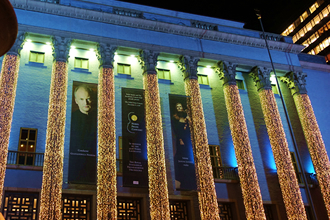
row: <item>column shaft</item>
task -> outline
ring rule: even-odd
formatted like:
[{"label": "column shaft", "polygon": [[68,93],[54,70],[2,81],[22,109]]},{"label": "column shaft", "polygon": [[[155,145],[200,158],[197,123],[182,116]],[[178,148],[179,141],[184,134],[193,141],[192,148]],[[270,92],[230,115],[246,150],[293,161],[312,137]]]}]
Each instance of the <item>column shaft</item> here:
[{"label": "column shaft", "polygon": [[51,220],[57,220],[62,218],[61,211],[62,186],[63,180],[63,166],[65,122],[66,112],[67,88],[67,80],[68,76],[67,69],[67,63],[62,61],[55,61],[52,72],[50,92],[47,127],[46,140],[46,146],[44,159],[43,174],[39,219],[42,220],[46,219]]},{"label": "column shaft", "polygon": [[147,71],[144,75],[144,80],[146,111],[146,121],[147,141],[148,163],[149,188],[150,206],[150,211],[151,219],[156,220],[160,219],[169,220],[170,218],[169,201],[168,194],[167,179],[165,161],[165,156],[163,136],[162,122],[160,102],[158,83],[158,78],[156,74],[150,74],[149,75]]},{"label": "column shaft", "polygon": [[294,219],[298,220],[307,219],[303,202],[299,186],[295,172],[292,163],[287,141],[275,99],[274,95],[271,89],[259,89],[259,95],[267,129],[277,169],[278,176],[283,199],[285,206],[288,219]]},{"label": "column shaft", "polygon": [[329,158],[327,154],[321,133],[319,129],[313,109],[308,95],[296,93],[293,96],[303,130],[308,146],[309,150],[313,163],[317,176],[324,202],[327,210],[328,216],[330,219],[330,167]]},{"label": "column shaft", "polygon": [[1,73],[0,80],[0,207],[1,207],[4,183],[6,167],[9,141],[12,119],[14,107],[16,92],[17,80],[18,76],[19,64],[19,59],[18,55],[8,54],[4,56]]},{"label": "column shaft", "polygon": [[264,211],[262,198],[258,181],[255,167],[252,154],[248,132],[240,97],[237,85],[230,85],[226,84],[224,87],[224,93],[230,127],[234,145],[236,157],[238,164],[238,173],[239,175],[245,208],[246,216],[247,219],[266,219]]},{"label": "column shaft", "polygon": [[194,143],[195,151],[195,155],[198,174],[198,179],[197,183],[200,191],[198,193],[200,209],[201,220],[211,219],[213,220],[220,219],[218,207],[213,174],[210,156],[205,122],[203,110],[202,102],[198,80],[194,78],[187,78],[185,81],[185,87],[187,96],[190,96],[189,106],[190,106],[192,126],[193,134],[192,134]]},{"label": "column shaft", "polygon": [[101,67],[99,74],[98,97],[98,148],[97,191],[97,220],[117,219],[117,185],[116,154],[116,144],[115,121],[115,99],[114,76],[113,69],[109,68]]}]

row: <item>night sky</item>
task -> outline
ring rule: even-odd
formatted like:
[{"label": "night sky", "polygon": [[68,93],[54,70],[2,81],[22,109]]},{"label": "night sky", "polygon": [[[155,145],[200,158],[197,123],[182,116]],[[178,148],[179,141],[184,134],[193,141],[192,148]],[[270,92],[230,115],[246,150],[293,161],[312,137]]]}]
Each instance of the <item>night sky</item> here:
[{"label": "night sky", "polygon": [[259,22],[255,14],[254,9],[257,8],[261,11],[264,28],[266,32],[277,33],[279,34],[310,6],[317,0],[241,0],[217,1],[206,0],[198,1],[191,1],[181,0],[183,1],[165,0],[152,1],[148,0],[123,0],[127,2],[157,7],[167,9],[184,12],[231,20],[238,21],[245,23],[244,28],[256,30],[261,30]]}]

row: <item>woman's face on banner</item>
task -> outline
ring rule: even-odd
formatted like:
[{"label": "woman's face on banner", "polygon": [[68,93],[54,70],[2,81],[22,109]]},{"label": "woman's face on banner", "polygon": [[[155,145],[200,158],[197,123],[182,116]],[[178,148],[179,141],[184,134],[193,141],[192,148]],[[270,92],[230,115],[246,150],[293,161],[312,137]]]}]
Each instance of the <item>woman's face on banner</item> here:
[{"label": "woman's face on banner", "polygon": [[177,103],[176,106],[177,111],[179,112],[183,112],[183,107],[181,103]]}]

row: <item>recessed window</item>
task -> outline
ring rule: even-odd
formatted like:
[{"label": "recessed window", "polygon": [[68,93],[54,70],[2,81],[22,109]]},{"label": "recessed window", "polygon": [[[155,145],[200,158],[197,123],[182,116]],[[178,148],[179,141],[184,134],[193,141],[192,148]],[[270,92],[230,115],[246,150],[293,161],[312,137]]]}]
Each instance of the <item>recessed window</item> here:
[{"label": "recessed window", "polygon": [[118,63],[117,68],[117,73],[122,74],[131,75],[131,65],[127,64],[124,64]]},{"label": "recessed window", "polygon": [[293,166],[297,177],[298,183],[302,183],[302,181],[299,170],[296,158],[294,152],[290,152],[291,157]]},{"label": "recessed window", "polygon": [[71,194],[73,195],[67,194],[63,194],[62,197],[62,219],[65,220],[77,219],[82,220],[87,220],[91,219],[91,204],[92,196],[77,195]]},{"label": "recessed window", "polygon": [[37,129],[29,128],[21,128],[20,133],[18,152],[17,163],[21,165],[34,165],[35,153],[36,147],[37,133]]},{"label": "recessed window", "polygon": [[171,80],[170,70],[162,69],[158,69],[157,72],[158,78],[160,79]]},{"label": "recessed window", "polygon": [[132,219],[137,220],[142,219],[141,212],[142,209],[141,204],[141,199],[127,198],[122,197],[118,197],[117,200],[117,219],[120,220],[127,220],[129,219],[134,220]]},{"label": "recessed window", "polygon": [[29,61],[32,62],[40,63],[44,63],[44,58],[45,54],[41,52],[30,51]]},{"label": "recessed window", "polygon": [[277,85],[273,84],[270,86],[272,86],[272,90],[274,94],[279,94],[278,90]]},{"label": "recessed window", "polygon": [[170,212],[171,220],[175,220],[178,219],[183,220],[187,220],[189,219],[188,212],[188,203],[187,201],[177,200],[170,200]]},{"label": "recessed window", "polygon": [[75,57],[74,67],[76,68],[87,69],[89,68],[89,60],[85,58],[83,58]]},{"label": "recessed window", "polygon": [[220,151],[220,147],[217,145],[209,145],[210,155],[213,172],[214,178],[221,179],[223,178],[223,173],[221,168],[222,166],[221,156]]},{"label": "recessed window", "polygon": [[244,82],[245,81],[236,79],[236,83],[239,90],[240,89],[245,90]]},{"label": "recessed window", "polygon": [[229,202],[218,202],[218,204],[219,214],[221,219],[231,220],[235,219],[233,217],[232,211],[232,208],[233,204]]},{"label": "recessed window", "polygon": [[209,83],[208,76],[206,75],[198,74],[198,83],[204,85],[209,85]]},{"label": "recessed window", "polygon": [[34,220],[38,219],[38,206],[39,194],[37,193],[28,193],[10,192],[6,191],[4,195],[3,212],[5,220],[6,219],[29,219]]}]

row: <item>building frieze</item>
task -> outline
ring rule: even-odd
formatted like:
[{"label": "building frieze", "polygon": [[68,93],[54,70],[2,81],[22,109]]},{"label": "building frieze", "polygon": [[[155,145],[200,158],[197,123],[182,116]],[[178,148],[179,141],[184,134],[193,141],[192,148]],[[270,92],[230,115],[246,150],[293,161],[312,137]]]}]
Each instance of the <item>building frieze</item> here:
[{"label": "building frieze", "polygon": [[[38,1],[26,0],[10,0],[14,8],[19,9],[26,10],[67,17],[100,22],[117,25],[165,33],[197,38],[207,40],[216,41],[240,45],[262,48],[267,48],[264,39],[241,35],[227,33],[211,30],[206,30],[193,27],[167,23],[158,21],[149,20],[141,18],[132,17],[86,9],[78,8],[57,4]],[[276,41],[268,41],[269,47],[272,50],[276,50],[296,54],[300,53],[305,46]]]}]

